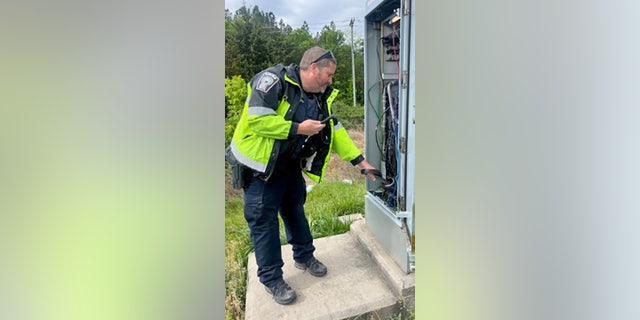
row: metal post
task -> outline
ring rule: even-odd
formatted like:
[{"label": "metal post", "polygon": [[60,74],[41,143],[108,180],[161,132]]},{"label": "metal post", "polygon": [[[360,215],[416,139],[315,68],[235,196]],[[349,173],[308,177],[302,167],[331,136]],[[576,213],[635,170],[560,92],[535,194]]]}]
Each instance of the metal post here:
[{"label": "metal post", "polygon": [[353,101],[353,106],[356,107],[356,87],[355,66],[354,46],[353,29],[354,23],[354,19],[353,17],[350,21],[351,33],[351,49],[352,67],[352,71]]}]

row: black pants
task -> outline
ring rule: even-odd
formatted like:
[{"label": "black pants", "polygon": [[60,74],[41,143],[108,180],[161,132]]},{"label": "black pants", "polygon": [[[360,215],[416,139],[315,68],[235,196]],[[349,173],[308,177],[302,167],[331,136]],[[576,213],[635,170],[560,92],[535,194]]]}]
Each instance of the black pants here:
[{"label": "black pants", "polygon": [[258,275],[260,282],[267,286],[271,286],[282,278],[282,268],[284,264],[282,257],[279,228],[278,211],[283,220],[288,243],[292,245],[293,251],[293,259],[298,262],[305,262],[312,257],[314,251],[313,240],[304,211],[304,204],[306,200],[306,184],[300,170],[296,166],[285,169],[279,167],[266,182],[254,177],[249,177],[244,190],[244,215],[250,229],[250,234],[254,247],[258,268]]}]

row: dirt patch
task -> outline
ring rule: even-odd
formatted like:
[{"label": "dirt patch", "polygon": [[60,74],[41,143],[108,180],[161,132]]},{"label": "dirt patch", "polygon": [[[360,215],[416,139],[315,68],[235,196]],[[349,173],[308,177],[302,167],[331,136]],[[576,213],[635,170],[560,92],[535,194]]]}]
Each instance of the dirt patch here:
[{"label": "dirt patch", "polygon": [[[328,181],[339,181],[347,179],[356,182],[354,181],[364,180],[365,176],[360,173],[360,169],[350,163],[345,161],[334,152],[331,157],[327,170],[325,180]],[[361,130],[347,130],[350,136],[360,151],[364,153],[364,132]],[[307,184],[313,184],[315,183],[307,178]]]},{"label": "dirt patch", "polygon": [[227,164],[225,162],[225,198],[232,197],[242,197],[243,193],[242,189],[235,189],[232,187],[231,180],[231,167]]},{"label": "dirt patch", "polygon": [[[359,168],[354,166],[350,163],[345,161],[336,154],[334,153],[331,157],[327,170],[325,181],[335,181],[350,180],[354,182],[363,180],[366,178],[360,172]],[[235,197],[242,196],[243,193],[241,189],[233,189],[230,184],[231,178],[231,173],[229,168],[225,168],[225,197]],[[350,136],[360,151],[364,152],[364,134],[363,130],[347,130]],[[305,176],[308,185],[316,184]]]}]

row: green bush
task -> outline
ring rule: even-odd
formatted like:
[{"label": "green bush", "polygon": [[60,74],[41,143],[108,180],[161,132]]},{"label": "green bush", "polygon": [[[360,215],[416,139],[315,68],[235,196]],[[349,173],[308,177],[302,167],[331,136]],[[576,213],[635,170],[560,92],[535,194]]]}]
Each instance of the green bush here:
[{"label": "green bush", "polygon": [[239,76],[233,76],[235,77],[225,79],[225,144],[226,147],[231,141],[236,125],[238,122],[243,109],[245,101],[247,97],[247,84],[243,78]]},{"label": "green bush", "polygon": [[364,123],[364,107],[360,105],[356,105],[356,107],[350,104],[346,104],[340,101],[334,101],[332,105],[332,109],[334,113],[339,120],[345,128],[350,129],[359,128],[363,127]]}]

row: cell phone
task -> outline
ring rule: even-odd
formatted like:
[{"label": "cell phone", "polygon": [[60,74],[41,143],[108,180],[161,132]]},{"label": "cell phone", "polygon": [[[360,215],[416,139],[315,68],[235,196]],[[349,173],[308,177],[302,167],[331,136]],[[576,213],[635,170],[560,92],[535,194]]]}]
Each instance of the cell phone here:
[{"label": "cell phone", "polygon": [[333,115],[330,116],[322,120],[321,119],[321,123],[325,124],[326,123],[331,119],[335,119],[333,120],[337,122],[338,121],[336,117]]}]

